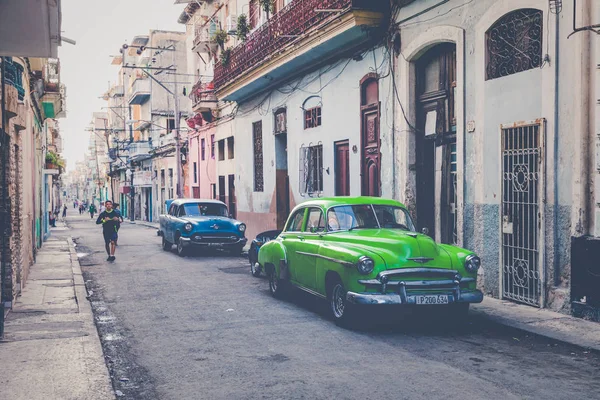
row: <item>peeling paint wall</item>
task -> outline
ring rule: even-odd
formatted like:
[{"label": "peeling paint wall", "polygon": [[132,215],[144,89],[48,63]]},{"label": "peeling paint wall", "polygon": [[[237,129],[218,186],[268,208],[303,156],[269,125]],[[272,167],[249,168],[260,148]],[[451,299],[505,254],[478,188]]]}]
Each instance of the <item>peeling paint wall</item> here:
[{"label": "peeling paint wall", "polygon": [[[458,77],[458,87],[464,89],[464,101],[457,100],[457,118],[464,118],[465,126],[457,131],[457,142],[463,144],[462,166],[459,170],[459,182],[464,182],[463,201],[459,201],[460,224],[462,228],[459,243],[478,252],[484,262],[483,281],[486,294],[501,298],[502,261],[500,204],[502,200],[501,125],[543,119],[545,141],[542,167],[545,171],[540,208],[542,244],[541,250],[547,307],[563,311],[568,310],[568,290],[570,282],[570,236],[593,233],[594,228],[587,220],[588,207],[585,197],[593,193],[588,173],[590,133],[600,131],[591,124],[588,115],[600,114],[596,106],[595,113],[587,112],[589,99],[585,89],[596,81],[587,70],[595,71],[597,62],[586,62],[591,40],[592,54],[598,51],[598,37],[589,33],[582,33],[580,39],[566,37],[572,30],[573,4],[565,1],[559,18],[559,54],[555,53],[556,18],[549,13],[547,0],[482,0],[465,4],[457,0],[445,2],[417,1],[404,8],[398,18],[402,46],[397,77],[400,83],[399,96],[409,120],[414,124],[416,119],[414,102],[415,62],[427,49],[438,43],[451,41],[457,44],[457,67],[465,72]],[[499,18],[519,8],[534,8],[543,11],[542,55],[549,55],[541,67],[491,80],[485,80],[486,32]],[[414,137],[407,133],[399,138],[396,155],[398,186],[406,188],[399,195],[412,210],[416,201],[412,168],[415,162]],[[395,118],[400,132],[410,130],[399,109]],[[600,22],[600,8],[596,1],[591,7],[594,23]],[[555,117],[555,89],[558,89],[558,121]],[[559,63],[558,88],[555,83],[555,62]],[[420,12],[437,4],[436,8],[415,17]],[[553,174],[555,159],[557,164],[558,175]],[[558,195],[558,205],[554,201],[555,187]],[[558,153],[554,152],[556,138]]]}]

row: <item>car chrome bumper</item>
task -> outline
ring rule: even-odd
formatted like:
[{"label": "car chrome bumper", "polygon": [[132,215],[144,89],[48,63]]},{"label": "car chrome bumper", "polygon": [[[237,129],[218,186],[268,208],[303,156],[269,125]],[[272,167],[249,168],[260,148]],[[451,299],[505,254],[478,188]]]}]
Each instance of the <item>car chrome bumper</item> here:
[{"label": "car chrome bumper", "polygon": [[193,241],[191,238],[181,237],[181,240],[184,247],[192,246],[203,247],[208,247],[221,248],[245,246],[247,242],[247,238],[241,238],[234,242],[225,242],[221,243],[217,242],[213,243],[201,242]]},{"label": "car chrome bumper", "polygon": [[[377,305],[416,304],[416,294],[402,294],[363,293],[347,292],[347,301],[353,304],[370,305]],[[480,303],[483,299],[483,293],[477,289],[473,291],[466,291],[450,293],[438,293],[441,294],[447,294],[449,304],[456,303]]]}]

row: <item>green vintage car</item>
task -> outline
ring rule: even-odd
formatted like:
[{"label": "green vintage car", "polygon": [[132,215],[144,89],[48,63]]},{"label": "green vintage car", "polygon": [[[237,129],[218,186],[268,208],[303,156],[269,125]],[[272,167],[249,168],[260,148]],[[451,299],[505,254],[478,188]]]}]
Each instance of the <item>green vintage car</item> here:
[{"label": "green vintage car", "polygon": [[429,236],[416,232],[411,218],[405,207],[397,201],[370,197],[337,197],[317,199],[305,202],[295,208],[290,215],[284,230],[277,238],[261,247],[258,258],[260,266],[268,275],[271,294],[276,297],[282,296],[290,284],[305,291],[328,300],[335,323],[343,324],[351,321],[358,305],[434,305],[446,308],[449,313],[465,316],[471,303],[480,303],[484,296],[476,287],[476,275],[481,263],[479,258],[473,252],[450,245],[438,244]]}]

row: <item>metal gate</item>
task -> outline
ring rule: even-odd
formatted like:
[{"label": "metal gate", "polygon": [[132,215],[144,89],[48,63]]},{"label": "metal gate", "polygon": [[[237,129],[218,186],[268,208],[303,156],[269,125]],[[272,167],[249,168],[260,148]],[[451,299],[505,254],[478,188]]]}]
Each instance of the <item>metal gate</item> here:
[{"label": "metal gate", "polygon": [[508,126],[502,126],[502,206],[501,214],[502,222],[502,297],[534,306],[543,306],[545,277],[543,270],[543,238],[541,231],[543,224],[543,213],[540,207],[543,203],[544,183],[543,157],[544,122],[539,120],[532,123],[515,124]]}]

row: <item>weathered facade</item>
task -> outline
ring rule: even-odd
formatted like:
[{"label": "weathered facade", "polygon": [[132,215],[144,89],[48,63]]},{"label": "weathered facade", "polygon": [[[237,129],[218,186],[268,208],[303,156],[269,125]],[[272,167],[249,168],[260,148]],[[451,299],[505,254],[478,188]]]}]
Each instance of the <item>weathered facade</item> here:
[{"label": "weathered facade", "polygon": [[575,27],[600,23],[600,9],[594,1],[579,1],[575,10],[571,1],[558,9],[546,0],[507,1],[476,1],[462,5],[454,1],[416,1],[402,8],[395,17],[397,51],[394,55],[398,100],[396,112],[395,187],[402,188],[396,195],[415,213],[419,227],[427,227],[438,240],[456,243],[477,251],[484,261],[483,275],[486,294],[532,305],[566,311],[570,310],[571,260],[571,237],[598,235],[598,218],[594,218],[596,188],[592,183],[598,172],[592,151],[596,142],[595,105],[598,95],[594,94],[599,37],[588,30],[571,35]]},{"label": "weathered facade", "polygon": [[33,58],[1,57],[0,66],[2,73],[0,77],[0,117],[2,124],[0,129],[2,158],[0,165],[0,217],[3,245],[0,249],[2,260],[2,312],[11,308],[14,300],[26,283],[30,267],[35,261],[36,251],[48,236],[50,214],[61,206],[59,186],[61,173],[66,165],[59,155],[62,151],[62,141],[58,124],[55,119],[64,116],[65,90],[59,79],[58,61]]}]

